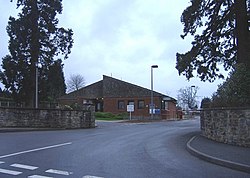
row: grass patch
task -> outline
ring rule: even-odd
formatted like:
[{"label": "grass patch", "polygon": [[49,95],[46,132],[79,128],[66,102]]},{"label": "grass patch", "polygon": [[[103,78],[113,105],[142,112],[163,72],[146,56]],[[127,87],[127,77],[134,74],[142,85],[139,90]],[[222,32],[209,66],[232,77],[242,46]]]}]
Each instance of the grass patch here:
[{"label": "grass patch", "polygon": [[96,112],[95,115],[96,120],[100,120],[111,121],[118,120],[122,120],[126,118],[127,118],[127,113],[118,114],[114,114],[107,112]]}]

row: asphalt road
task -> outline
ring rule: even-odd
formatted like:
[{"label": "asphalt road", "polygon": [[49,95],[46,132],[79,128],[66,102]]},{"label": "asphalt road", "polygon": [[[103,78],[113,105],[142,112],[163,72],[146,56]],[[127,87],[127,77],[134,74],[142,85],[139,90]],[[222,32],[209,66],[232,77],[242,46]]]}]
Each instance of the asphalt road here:
[{"label": "asphalt road", "polygon": [[59,177],[66,178],[70,177],[75,178],[93,178],[90,176],[108,178],[183,178],[202,178],[200,177],[240,178],[249,177],[249,174],[218,166],[199,159],[189,154],[186,150],[186,143],[191,137],[199,132],[199,120],[186,120],[184,121],[176,121],[145,123],[108,123],[104,122],[98,123],[98,127],[94,129],[54,131],[40,131],[26,132],[0,133],[0,178],[20,177],[21,178],[38,178]]}]

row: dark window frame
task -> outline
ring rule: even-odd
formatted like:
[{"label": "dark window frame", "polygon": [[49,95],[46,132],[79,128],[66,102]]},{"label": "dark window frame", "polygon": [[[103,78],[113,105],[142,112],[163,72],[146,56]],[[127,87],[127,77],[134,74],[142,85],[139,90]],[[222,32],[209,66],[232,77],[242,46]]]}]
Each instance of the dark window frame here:
[{"label": "dark window frame", "polygon": [[123,100],[118,100],[118,110],[124,110],[125,108],[125,101]]},{"label": "dark window frame", "polygon": [[135,101],[133,100],[128,100],[127,104],[128,103],[129,106],[132,102],[133,104],[134,105],[135,105]]},{"label": "dark window frame", "polygon": [[[137,108],[140,109],[144,109],[145,107],[145,101],[141,99],[142,100],[138,100],[138,103]],[[140,104],[140,102],[143,102],[143,105]]]}]

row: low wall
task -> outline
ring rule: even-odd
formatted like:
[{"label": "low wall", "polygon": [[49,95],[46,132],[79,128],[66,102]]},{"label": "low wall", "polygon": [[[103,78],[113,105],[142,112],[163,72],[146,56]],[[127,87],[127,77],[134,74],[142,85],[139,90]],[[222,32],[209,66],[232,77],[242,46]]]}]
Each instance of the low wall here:
[{"label": "low wall", "polygon": [[0,108],[0,127],[17,127],[40,128],[61,128],[65,129],[82,128],[91,128],[95,127],[95,124],[94,109],[90,107],[88,111],[65,110],[53,109],[37,109],[17,108]]},{"label": "low wall", "polygon": [[201,126],[202,134],[206,137],[213,140],[225,143],[242,146],[250,147],[250,108],[228,108],[226,109],[205,109],[201,111]]}]

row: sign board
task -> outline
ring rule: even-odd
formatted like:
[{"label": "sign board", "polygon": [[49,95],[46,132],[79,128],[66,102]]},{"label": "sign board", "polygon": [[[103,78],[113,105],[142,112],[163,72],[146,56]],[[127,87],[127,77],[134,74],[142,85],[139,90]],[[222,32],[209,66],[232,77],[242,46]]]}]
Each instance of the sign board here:
[{"label": "sign board", "polygon": [[149,109],[149,113],[152,114],[161,114],[161,110],[159,109]]},{"label": "sign board", "polygon": [[157,114],[161,114],[161,110],[159,109],[155,109],[154,113]]},{"label": "sign board", "polygon": [[134,105],[127,105],[127,112],[134,112]]}]

